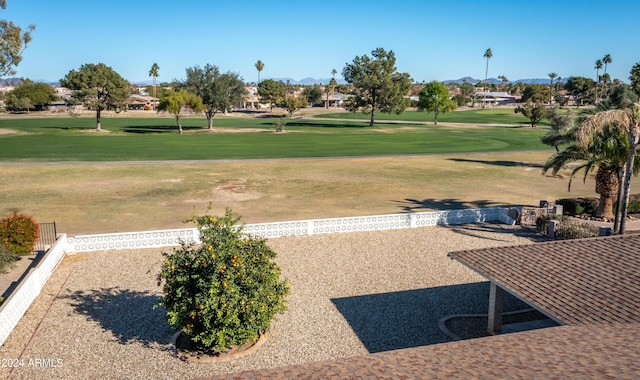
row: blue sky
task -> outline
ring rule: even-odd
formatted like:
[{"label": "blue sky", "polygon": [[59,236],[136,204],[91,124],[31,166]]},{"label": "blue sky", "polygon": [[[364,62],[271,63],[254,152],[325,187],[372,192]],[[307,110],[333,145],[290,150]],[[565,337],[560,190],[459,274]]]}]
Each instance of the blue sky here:
[{"label": "blue sky", "polygon": [[562,1],[420,0],[323,2],[319,1],[224,1],[198,0],[168,1],[162,0],[133,2],[129,0],[92,1],[64,0],[8,0],[1,17],[24,27],[34,23],[37,29],[17,71],[17,76],[38,80],[57,80],[86,63],[106,63],[132,83],[149,80],[148,72],[154,62],[160,66],[158,81],[184,79],[186,67],[210,63],[225,71],[237,72],[247,81],[257,81],[256,60],[261,59],[265,65],[260,78],[328,78],[336,68],[339,77],[346,63],[379,47],[396,52],[398,70],[410,73],[415,81],[446,80],[470,76],[481,79],[485,72],[484,50],[491,48],[494,56],[489,62],[489,78],[504,75],[509,79],[546,78],[548,73],[555,72],[562,77],[575,76],[595,77],[594,62],[608,53],[613,59],[607,70],[612,77],[627,81],[632,65],[640,61],[639,36],[640,8],[635,0],[624,1],[568,0]]}]

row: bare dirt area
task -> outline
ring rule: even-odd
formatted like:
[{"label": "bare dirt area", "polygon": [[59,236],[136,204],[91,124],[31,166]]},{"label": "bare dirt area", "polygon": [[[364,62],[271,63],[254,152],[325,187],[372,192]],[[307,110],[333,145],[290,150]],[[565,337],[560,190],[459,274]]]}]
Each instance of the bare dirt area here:
[{"label": "bare dirt area", "polygon": [[0,189],[3,198],[0,214],[7,214],[15,210],[32,215],[40,222],[56,221],[60,232],[73,236],[83,234],[152,230],[184,227],[181,221],[206,210],[208,204],[212,203],[212,212],[222,214],[227,206],[242,216],[245,223],[280,221],[480,207],[515,205],[536,205],[542,200],[595,195],[593,179],[573,182],[571,193],[567,192],[568,177],[543,176],[540,168],[552,152],[516,152],[512,153],[497,153],[359,158],[186,162],[43,164],[2,163]]},{"label": "bare dirt area", "polygon": [[16,131],[9,129],[4,128],[0,128],[0,135],[16,133]]}]

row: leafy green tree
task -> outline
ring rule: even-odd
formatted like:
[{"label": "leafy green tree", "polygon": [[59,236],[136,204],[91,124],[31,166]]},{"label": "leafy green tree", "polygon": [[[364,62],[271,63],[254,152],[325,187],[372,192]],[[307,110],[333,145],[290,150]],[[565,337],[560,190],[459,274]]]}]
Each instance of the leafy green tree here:
[{"label": "leafy green tree", "polygon": [[595,88],[595,83],[592,79],[584,77],[572,77],[567,80],[565,85],[565,89],[573,96],[576,106],[581,105],[593,95],[589,92]]},{"label": "leafy green tree", "polygon": [[13,89],[15,90],[8,93],[6,101],[8,110],[32,110],[36,108],[44,108],[52,102],[58,99],[58,97],[53,89],[50,85],[43,83],[36,83],[27,79]]},{"label": "leafy green tree", "polygon": [[[22,59],[22,54],[32,39],[31,32],[35,31],[35,25],[29,25],[24,32],[21,27],[14,25],[12,21],[0,20],[0,77],[7,76],[16,74],[15,67],[18,66]],[[6,0],[0,0],[0,9],[6,9]]]},{"label": "leafy green tree", "polygon": [[221,74],[218,67],[214,65],[207,64],[204,68],[197,66],[186,69],[186,80],[182,85],[190,92],[196,94],[201,98],[204,105],[208,124],[208,129],[213,129],[213,121],[216,113],[225,113],[234,106],[240,104],[244,98],[246,94],[243,81],[238,74],[230,72]]},{"label": "leafy green tree", "polygon": [[638,102],[638,96],[632,91],[630,86],[622,83],[611,88],[606,99],[602,100],[597,106],[597,110],[622,109],[631,107],[633,104]]},{"label": "leafy green tree", "polygon": [[570,136],[567,133],[571,127],[573,122],[569,111],[565,112],[561,112],[556,106],[548,109],[545,117],[550,122],[550,127],[546,134],[540,138],[543,144],[553,146],[556,150],[557,153],[559,150],[558,145],[571,143],[574,139]]},{"label": "leafy green tree", "polygon": [[532,128],[537,126],[537,123],[545,117],[546,113],[546,108],[544,103],[530,99],[528,99],[524,104],[515,108],[514,112],[523,114],[526,117],[530,119],[530,124]]},{"label": "leafy green tree", "polygon": [[303,90],[302,95],[306,98],[308,103],[312,106],[314,106],[321,103],[322,102],[322,98],[323,92],[319,85],[312,85],[314,86],[307,87]]},{"label": "leafy green tree", "polygon": [[286,95],[286,88],[284,84],[280,81],[276,81],[271,79],[268,79],[261,82],[258,86],[258,93],[261,98],[267,100],[270,106],[270,111],[272,111],[274,106],[275,105],[282,100],[283,100]]},{"label": "leafy green tree", "polygon": [[485,77],[483,93],[484,93],[483,102],[483,108],[487,107],[486,106],[486,97],[487,87],[488,73],[488,69],[489,59],[493,57],[493,55],[492,51],[489,47],[485,52],[483,56],[486,60],[486,64]]},{"label": "leafy green tree", "polygon": [[443,83],[436,81],[432,81],[425,86],[419,94],[419,100],[417,106],[419,111],[434,112],[434,124],[437,124],[439,113],[444,113],[455,110],[457,105],[455,101],[451,99],[451,96],[447,87]]},{"label": "leafy green tree", "polygon": [[126,103],[129,92],[129,83],[121,76],[110,67],[102,63],[96,64],[83,64],[78,71],[72,69],[60,82],[62,86],[72,90],[74,99],[82,101],[91,109],[96,110],[96,129],[101,131],[101,111],[107,109],[113,109],[118,112],[126,108]]},{"label": "leafy green tree", "polygon": [[375,112],[391,113],[400,114],[406,109],[409,101],[405,96],[411,87],[411,76],[407,73],[398,73],[395,65],[396,59],[393,51],[386,52],[382,47],[372,51],[372,56],[356,56],[352,62],[344,67],[342,74],[348,84],[352,84],[355,89],[354,109],[362,109],[365,113],[370,112],[370,127],[375,124]]},{"label": "leafy green tree", "polygon": [[299,98],[294,96],[285,96],[278,104],[279,107],[284,108],[287,112],[289,117],[292,117],[296,112],[302,108],[307,106],[307,100],[303,98]]},{"label": "leafy green tree", "polygon": [[205,108],[201,98],[199,96],[184,89],[180,89],[179,91],[170,90],[166,92],[160,100],[158,108],[159,111],[165,111],[174,115],[178,126],[179,134],[183,134],[183,129],[180,120],[183,111],[190,110],[196,113],[202,112]]},{"label": "leafy green tree", "polygon": [[637,64],[634,64],[630,72],[630,74],[629,79],[631,84],[631,88],[636,95],[640,96],[640,63],[635,63]]},{"label": "leafy green tree", "polygon": [[538,103],[544,103],[548,100],[547,93],[547,87],[541,84],[531,84],[525,86],[522,96],[522,101],[525,102],[528,100]]}]

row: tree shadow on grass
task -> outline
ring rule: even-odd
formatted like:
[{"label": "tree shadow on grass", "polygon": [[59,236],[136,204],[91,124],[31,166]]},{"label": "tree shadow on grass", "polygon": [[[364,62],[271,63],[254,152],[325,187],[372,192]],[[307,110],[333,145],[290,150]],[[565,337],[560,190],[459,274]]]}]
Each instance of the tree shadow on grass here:
[{"label": "tree shadow on grass", "polygon": [[98,322],[104,330],[111,331],[113,335],[121,344],[140,343],[146,347],[154,344],[167,345],[173,332],[165,318],[166,312],[164,308],[159,307],[154,310],[153,306],[162,298],[157,295],[147,292],[116,288],[104,288],[85,291],[79,291],[61,297],[70,301],[70,305],[79,313],[85,315],[87,319]]},{"label": "tree shadow on grass", "polygon": [[[123,128],[122,131],[126,133],[139,134],[152,134],[171,133],[178,134],[179,132],[177,124],[172,125],[147,125],[131,126]],[[206,127],[202,126],[193,126],[183,125],[182,127],[184,131],[206,130]]]},{"label": "tree shadow on grass", "polygon": [[542,169],[545,165],[539,164],[531,163],[515,161],[499,160],[479,160],[456,158],[449,158],[449,160],[457,162],[476,163],[484,164],[489,165],[509,167],[523,167],[538,168]]},{"label": "tree shadow on grass", "polygon": [[457,199],[450,198],[448,199],[440,199],[426,198],[422,200],[406,198],[403,200],[398,200],[392,202],[397,203],[403,212],[418,212],[432,210],[458,210],[472,208],[499,207],[508,207],[509,205],[488,200],[464,201]]},{"label": "tree shadow on grass", "polygon": [[346,124],[343,122],[326,122],[316,122],[296,119],[292,119],[287,121],[287,127],[315,127],[319,128],[340,129],[359,129],[370,128],[368,124],[369,123],[349,122]]},{"label": "tree shadow on grass", "polygon": [[[479,282],[412,290],[331,299],[333,303],[349,324],[367,350],[371,353],[449,342],[450,338],[440,330],[438,323],[441,318],[455,314],[475,314],[488,312],[489,282]],[[504,306],[505,311],[521,310],[529,307],[524,303],[505,291]]]}]

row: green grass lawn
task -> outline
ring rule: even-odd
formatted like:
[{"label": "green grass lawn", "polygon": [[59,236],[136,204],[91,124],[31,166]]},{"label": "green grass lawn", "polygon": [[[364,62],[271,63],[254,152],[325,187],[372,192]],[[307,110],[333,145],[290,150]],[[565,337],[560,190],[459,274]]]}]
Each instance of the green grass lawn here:
[{"label": "green grass lawn", "polygon": [[[502,108],[498,109],[477,109],[444,113],[439,113],[438,122],[463,123],[488,124],[507,124],[524,126],[529,125],[530,120],[521,114],[516,114],[512,108]],[[408,110],[399,115],[378,112],[374,115],[376,120],[394,120],[424,122],[433,122],[434,118],[434,113],[421,112],[413,110]],[[344,113],[324,114],[317,116],[324,118],[349,119],[358,120],[370,120],[370,114],[361,112]]]},{"label": "green grass lawn", "polygon": [[[217,117],[213,125],[220,130],[213,133],[206,130],[206,121],[203,117],[182,118],[185,134],[179,135],[173,118],[128,118],[119,116],[102,118],[102,128],[109,132],[98,133],[94,131],[96,121],[91,118],[22,118],[0,119],[0,129],[9,129],[17,133],[0,134],[0,161],[82,161],[173,160],[240,159],[324,157],[471,152],[489,152],[549,149],[539,141],[545,130],[540,128],[470,126],[466,127],[451,127],[379,122],[372,128],[364,121],[332,121],[308,119],[289,119],[284,133],[275,133],[271,118],[259,118]],[[503,115],[494,115],[495,123],[503,124],[507,118]],[[475,123],[489,123],[485,118]],[[473,120],[473,116],[465,116],[467,121]],[[450,115],[467,113],[455,112]]]}]

